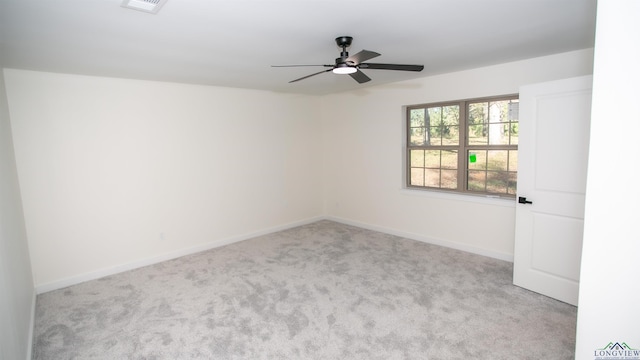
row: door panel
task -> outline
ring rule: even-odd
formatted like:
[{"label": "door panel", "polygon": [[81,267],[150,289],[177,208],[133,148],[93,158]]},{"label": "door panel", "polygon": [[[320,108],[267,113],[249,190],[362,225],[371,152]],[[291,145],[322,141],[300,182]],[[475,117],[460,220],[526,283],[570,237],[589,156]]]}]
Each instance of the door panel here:
[{"label": "door panel", "polygon": [[514,259],[514,284],[571,304],[577,305],[578,294],[588,155],[592,76],[588,76],[525,86],[520,89],[520,124],[519,145],[518,196],[526,197],[532,204],[517,204],[516,209],[516,225]]},{"label": "door panel", "polygon": [[581,244],[583,224],[582,220],[559,216],[551,216],[544,214],[533,214],[534,228],[538,233],[533,238],[537,240],[533,243],[532,256],[532,268],[535,270],[545,272],[568,280],[577,282],[579,279],[579,272],[581,253],[575,249],[581,249]]},{"label": "door panel", "polygon": [[544,190],[584,194],[586,190],[586,176],[576,176],[580,174],[586,174],[587,169],[590,113],[591,91],[580,90],[546,95],[537,95],[535,100],[537,107],[535,114],[539,117],[536,122],[535,157],[535,168],[541,171],[535,171],[535,185],[537,189]]}]

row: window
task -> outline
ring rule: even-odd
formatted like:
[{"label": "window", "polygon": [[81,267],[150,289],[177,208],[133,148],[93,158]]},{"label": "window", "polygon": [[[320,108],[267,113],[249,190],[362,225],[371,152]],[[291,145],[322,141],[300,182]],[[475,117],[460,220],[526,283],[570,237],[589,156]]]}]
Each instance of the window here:
[{"label": "window", "polygon": [[459,192],[464,193],[515,197],[517,180],[518,148],[518,95],[499,97],[407,106],[407,187]]}]

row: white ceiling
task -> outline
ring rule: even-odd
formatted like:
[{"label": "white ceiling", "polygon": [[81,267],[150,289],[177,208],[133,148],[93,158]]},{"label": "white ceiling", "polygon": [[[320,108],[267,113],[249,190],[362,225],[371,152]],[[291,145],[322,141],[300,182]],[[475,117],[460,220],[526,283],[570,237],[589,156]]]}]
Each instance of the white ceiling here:
[{"label": "white ceiling", "polygon": [[[223,86],[309,94],[326,94],[397,81],[586,48],[594,47],[596,0],[171,0],[155,15],[121,7],[121,0],[0,0],[0,66],[9,68]],[[425,69],[420,73],[377,70],[364,71],[373,81],[360,85],[348,76],[326,73],[292,84],[288,81],[322,70],[322,67],[272,68],[271,65],[296,64],[332,64],[340,51],[333,39],[344,34],[355,38],[349,54],[365,49],[383,54],[369,62],[416,64],[425,64]]]}]

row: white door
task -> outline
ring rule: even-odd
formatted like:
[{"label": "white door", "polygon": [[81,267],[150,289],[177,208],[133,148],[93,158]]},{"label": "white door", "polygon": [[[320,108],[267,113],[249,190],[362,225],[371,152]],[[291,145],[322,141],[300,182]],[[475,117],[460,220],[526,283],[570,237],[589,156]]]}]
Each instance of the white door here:
[{"label": "white door", "polygon": [[514,259],[514,284],[577,306],[581,256],[590,124],[592,76],[588,76],[525,86],[520,89],[518,192],[518,202],[516,206],[516,221]]}]

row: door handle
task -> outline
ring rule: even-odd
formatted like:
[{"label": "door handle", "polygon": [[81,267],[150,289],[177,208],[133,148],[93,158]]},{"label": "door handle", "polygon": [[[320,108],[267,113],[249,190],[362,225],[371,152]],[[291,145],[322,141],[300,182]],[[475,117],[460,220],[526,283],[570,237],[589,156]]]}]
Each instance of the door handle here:
[{"label": "door handle", "polygon": [[528,201],[526,197],[519,197],[518,199],[518,203],[523,204],[532,204],[532,201]]}]

